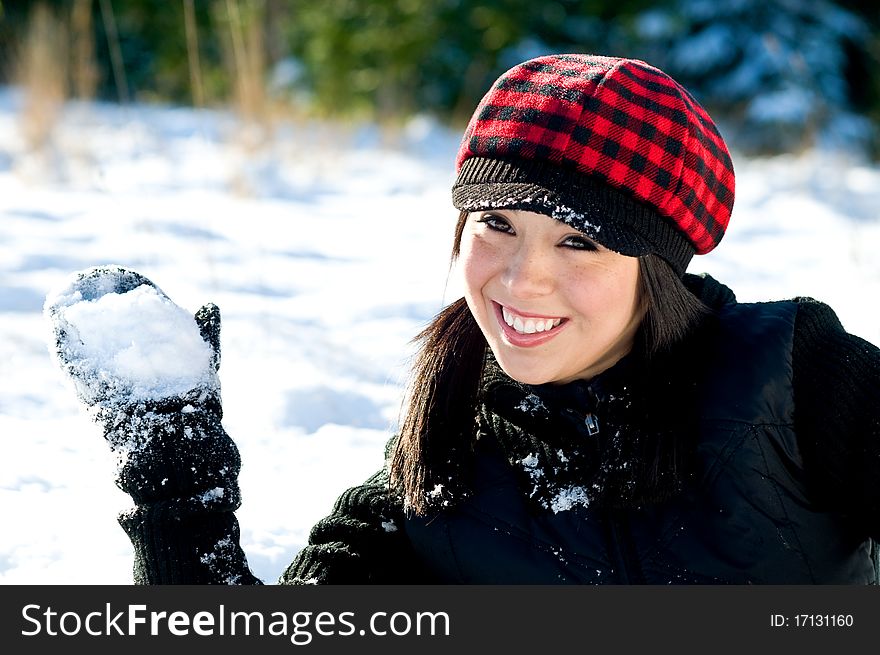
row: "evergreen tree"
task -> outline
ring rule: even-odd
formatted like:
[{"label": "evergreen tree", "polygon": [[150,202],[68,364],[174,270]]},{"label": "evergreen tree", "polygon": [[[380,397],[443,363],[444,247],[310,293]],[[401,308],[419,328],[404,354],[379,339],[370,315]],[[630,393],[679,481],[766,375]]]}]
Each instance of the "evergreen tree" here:
[{"label": "evergreen tree", "polygon": [[642,41],[641,50],[649,59],[684,83],[735,132],[732,139],[740,148],[755,152],[786,151],[819,143],[867,148],[876,134],[869,120],[855,112],[864,87],[869,84],[867,70],[858,75],[859,65],[869,57],[868,46],[871,32],[867,23],[856,14],[828,0],[804,3],[799,0],[735,0],[721,3],[710,0],[676,0],[665,8],[644,13],[635,31]]}]

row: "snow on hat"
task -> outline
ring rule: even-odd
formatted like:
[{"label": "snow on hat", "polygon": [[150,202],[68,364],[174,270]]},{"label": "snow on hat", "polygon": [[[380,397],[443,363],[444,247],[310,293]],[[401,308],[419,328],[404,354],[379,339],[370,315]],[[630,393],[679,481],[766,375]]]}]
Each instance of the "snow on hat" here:
[{"label": "snow on hat", "polygon": [[561,54],[530,59],[503,73],[479,103],[464,134],[456,162],[457,178],[453,187],[453,203],[459,210],[518,209],[543,213],[569,224],[611,250],[633,257],[655,252],[666,260],[682,275],[694,253],[703,254],[717,246],[727,228],[734,200],[734,172],[728,149],[710,116],[684,88],[664,72],[640,60],[578,54]]}]

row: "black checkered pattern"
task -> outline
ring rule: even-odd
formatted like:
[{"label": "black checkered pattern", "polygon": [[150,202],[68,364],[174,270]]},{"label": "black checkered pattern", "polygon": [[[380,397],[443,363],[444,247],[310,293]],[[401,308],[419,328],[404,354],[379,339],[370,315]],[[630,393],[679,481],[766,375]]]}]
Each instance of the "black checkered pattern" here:
[{"label": "black checkered pattern", "polygon": [[694,253],[707,253],[717,245],[727,228],[734,200],[734,172],[727,148],[712,119],[688,91],[663,72],[639,60],[571,54],[542,57],[525,62],[504,73],[480,102],[464,134],[457,160],[458,177],[453,190],[453,201],[457,208],[472,211],[492,208],[527,209],[549,214],[574,226],[611,249],[633,256],[654,252],[666,258],[681,273]]}]

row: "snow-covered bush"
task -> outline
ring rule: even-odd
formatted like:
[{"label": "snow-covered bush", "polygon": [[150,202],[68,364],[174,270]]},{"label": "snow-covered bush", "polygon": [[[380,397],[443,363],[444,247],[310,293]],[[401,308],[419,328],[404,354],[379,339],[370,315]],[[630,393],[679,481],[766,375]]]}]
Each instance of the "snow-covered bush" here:
[{"label": "snow-covered bush", "polygon": [[859,60],[868,57],[869,27],[860,17],[829,0],[816,0],[806,3],[801,0],[673,0],[668,5],[643,13],[633,26],[644,57],[673,75],[688,87],[724,125],[740,149],[755,152],[791,151],[810,145],[866,150],[876,137],[876,129],[868,118],[854,111],[852,99],[868,81],[871,68]]}]

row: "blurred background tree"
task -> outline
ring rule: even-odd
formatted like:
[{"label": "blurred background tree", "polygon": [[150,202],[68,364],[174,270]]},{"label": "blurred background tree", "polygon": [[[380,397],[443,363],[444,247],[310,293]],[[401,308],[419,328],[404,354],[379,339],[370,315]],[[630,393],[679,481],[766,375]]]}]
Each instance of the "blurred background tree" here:
[{"label": "blurred background tree", "polygon": [[625,55],[644,59],[677,77],[706,105],[741,151],[764,153],[787,151],[830,142],[877,154],[880,117],[880,7],[876,0],[555,0],[537,3],[526,0],[123,0],[0,0],[0,81],[19,84],[34,12],[41,6],[65,29],[63,61],[43,75],[58,75],[62,62],[69,95],[125,102],[129,100],[232,106],[246,114],[264,113],[270,104],[325,116],[396,122],[422,112],[459,127],[491,82],[508,67],[528,57],[564,51]]},{"label": "blurred background tree", "polygon": [[[843,147],[864,145],[872,140],[870,114],[877,101],[876,52],[872,52],[872,39],[876,39],[876,20],[872,30],[867,2],[851,2],[852,9],[830,0],[738,0],[720,3],[710,0],[680,0],[642,14],[636,24],[633,41],[637,52],[671,73],[725,119],[739,147],[752,151],[796,150],[824,140]],[[862,18],[856,10],[866,11]]]}]

